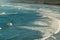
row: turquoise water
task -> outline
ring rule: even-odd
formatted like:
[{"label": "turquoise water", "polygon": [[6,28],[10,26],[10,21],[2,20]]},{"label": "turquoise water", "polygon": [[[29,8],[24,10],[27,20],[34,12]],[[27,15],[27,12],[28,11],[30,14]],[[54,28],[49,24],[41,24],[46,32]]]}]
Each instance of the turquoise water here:
[{"label": "turquoise water", "polygon": [[[39,26],[44,26],[44,25],[37,25],[37,24],[34,24],[34,21],[41,20],[41,19],[47,19],[47,18],[42,17],[42,14],[40,14],[40,13],[36,12],[37,10],[26,10],[26,9],[18,9],[12,6],[4,6],[2,7],[2,6],[0,6],[0,26],[2,28],[2,30],[0,30],[0,40],[34,40],[34,39],[42,38],[43,33],[41,32],[40,31],[32,30],[31,29],[21,28],[22,26],[28,26],[29,27],[29,26],[32,26],[32,27],[37,27],[37,26],[39,27]],[[36,5],[35,4],[33,5],[33,4],[31,4],[27,6],[27,4],[25,5],[24,4],[17,4],[21,6],[23,6],[28,8],[39,9],[39,8],[49,9],[50,10],[56,11],[59,12],[60,11],[60,8],[55,6],[51,6],[49,5],[47,6],[47,5]],[[11,22],[14,25],[10,27],[7,25],[6,24]],[[6,14],[2,14],[2,13],[6,13]],[[16,5],[16,4],[13,4]],[[54,9],[57,9],[57,10]],[[40,15],[39,14],[40,14]],[[38,16],[39,15],[39,16]],[[18,27],[19,26],[19,27]]]},{"label": "turquoise water", "polygon": [[[15,8],[11,7],[6,7],[8,6],[1,7],[0,5],[0,14],[4,12],[6,12],[6,14],[0,15],[0,28],[1,26],[2,30],[0,30],[0,40],[32,40],[37,39],[42,37],[42,33],[38,31],[28,29],[22,28],[20,27],[24,26],[31,26],[36,27],[34,26],[38,26],[40,25],[35,25],[33,22],[40,19],[41,18],[42,20],[42,17],[37,15],[38,13],[36,11],[32,10],[19,10]],[[6,24],[10,22],[14,24],[13,25],[12,27],[7,26]],[[14,13],[18,12],[17,13],[17,14]],[[18,25],[19,27],[17,27]],[[11,15],[11,13],[12,13],[12,14]]]}]

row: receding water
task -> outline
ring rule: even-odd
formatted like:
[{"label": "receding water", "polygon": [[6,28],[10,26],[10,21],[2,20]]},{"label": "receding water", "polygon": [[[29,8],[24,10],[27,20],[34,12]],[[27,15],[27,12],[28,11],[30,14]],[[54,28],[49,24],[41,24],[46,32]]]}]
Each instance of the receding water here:
[{"label": "receding water", "polygon": [[[0,40],[32,40],[37,39],[42,37],[42,33],[39,31],[29,29],[21,28],[23,26],[34,26],[32,27],[37,26],[38,26],[40,25],[35,25],[33,22],[40,19],[41,18],[42,20],[42,16],[38,16],[37,14],[38,14],[36,11],[32,10],[20,10],[10,7],[3,6],[5,7],[0,7],[0,15],[1,13],[0,18],[0,28],[1,26],[2,30],[0,30]],[[12,27],[7,26],[6,24],[11,22],[13,25]],[[2,14],[2,13],[6,13],[7,14]],[[15,14],[16,13],[18,14]],[[17,27],[18,26],[20,27]]]},{"label": "receding water", "polygon": [[[46,26],[44,25],[40,25],[34,24],[34,22],[39,20],[43,21],[46,20],[46,22],[48,18],[42,17],[42,14],[38,13],[37,10],[31,10],[19,9],[9,6],[0,6],[0,26],[2,29],[0,31],[0,40],[32,40],[42,38],[43,33],[39,31],[30,29],[22,28],[22,26],[35,27]],[[5,25],[9,23],[10,23],[14,24],[11,26]],[[49,9],[48,6],[42,7],[41,5],[40,7]],[[34,7],[32,4],[32,8],[36,8],[36,4]],[[50,11],[52,9],[53,11],[52,7],[50,7]],[[38,6],[37,8],[39,8]],[[23,4],[23,6],[24,6],[24,5]],[[29,6],[28,5],[28,7],[29,7]],[[43,19],[45,20],[42,20]]]}]

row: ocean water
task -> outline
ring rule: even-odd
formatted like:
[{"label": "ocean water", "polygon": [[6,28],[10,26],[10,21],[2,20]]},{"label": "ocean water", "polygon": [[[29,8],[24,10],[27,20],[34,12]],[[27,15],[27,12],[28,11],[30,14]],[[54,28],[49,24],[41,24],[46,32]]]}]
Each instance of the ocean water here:
[{"label": "ocean water", "polygon": [[[32,4],[29,5],[27,4],[25,5],[25,4],[19,4],[17,6],[19,5],[22,6],[21,9],[18,9],[18,8],[12,6],[0,6],[0,26],[2,29],[0,30],[0,40],[35,40],[36,39],[42,38],[43,36],[42,35],[43,35],[43,33],[39,31],[36,30],[33,30],[33,29],[27,29],[27,28],[23,28],[23,25],[24,27],[27,26],[27,27],[39,27],[42,26],[43,29],[45,25],[38,25],[38,24],[34,24],[35,21],[41,20],[40,21],[47,21],[48,18],[45,17],[42,17],[44,13],[42,14],[42,13],[40,13],[37,11],[37,9],[43,8],[42,9],[48,9],[48,10],[57,11],[58,12],[60,11],[60,7],[57,7],[57,6],[51,6],[49,5],[47,6],[47,5],[35,5],[35,4],[34,5]],[[12,26],[9,25],[7,25],[8,23],[12,23]],[[32,8],[27,10],[27,9],[24,9],[24,7],[26,7],[26,8]],[[60,38],[56,36],[57,38]],[[16,5],[16,4],[13,4]],[[23,7],[23,6],[25,6]],[[35,9],[33,10],[33,9]],[[44,19],[42,20],[42,19]],[[23,8],[22,8],[23,7]],[[57,40],[58,40],[58,39]]]},{"label": "ocean water", "polygon": [[[0,31],[0,40],[32,40],[37,39],[42,37],[42,33],[38,31],[33,30],[24,28],[20,28],[23,26],[34,26],[32,27],[36,26],[40,26],[39,25],[35,25],[33,22],[40,19],[39,18],[43,19],[41,17],[41,16],[36,15],[39,14],[33,10],[25,10],[23,9],[19,10],[15,8],[7,6],[2,6],[4,7],[0,6],[0,27],[3,29],[1,30]],[[10,23],[10,22],[14,25],[10,27],[7,25],[5,24],[9,23]],[[5,13],[7,14],[4,14]],[[18,28],[18,26],[19,26],[19,27]]]}]

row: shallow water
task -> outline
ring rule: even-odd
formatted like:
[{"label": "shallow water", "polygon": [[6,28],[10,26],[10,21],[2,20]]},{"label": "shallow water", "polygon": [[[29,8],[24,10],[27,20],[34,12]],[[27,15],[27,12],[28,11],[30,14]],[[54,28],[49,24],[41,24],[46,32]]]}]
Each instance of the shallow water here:
[{"label": "shallow water", "polygon": [[[2,6],[4,7],[0,6],[0,27],[3,29],[1,30],[0,31],[0,40],[34,40],[40,38],[42,38],[43,33],[39,31],[25,28],[22,28],[22,26],[35,27],[40,27],[40,26],[44,27],[46,25],[40,25],[34,24],[34,22],[40,20],[41,21],[47,21],[48,18],[44,17],[42,17],[42,14],[41,14],[35,11],[38,11],[36,10],[32,10],[18,9],[11,6]],[[50,7],[45,5],[45,8],[44,5],[41,5],[41,7],[40,4],[37,8],[37,5],[32,6],[34,5],[30,5],[31,6],[30,7],[34,8],[39,9],[39,7],[40,6],[41,9],[42,8],[47,9],[55,11],[56,8],[58,10],[56,10],[58,13],[59,9],[58,8],[54,6],[55,7],[52,6]],[[11,22],[13,25],[11,27],[5,24],[10,23]],[[26,7],[24,4],[19,5],[21,6],[21,5]],[[29,4],[28,6],[27,7],[29,7]],[[51,8],[53,7],[53,9]],[[49,7],[50,8],[48,8],[48,7]],[[44,20],[42,20],[42,19],[43,19]]]},{"label": "shallow water", "polygon": [[[39,16],[41,19],[41,16],[36,15],[37,13],[35,11],[31,10],[18,10],[14,8],[8,7],[0,7],[0,15],[1,13],[0,18],[0,28],[1,26],[2,30],[0,30],[0,40],[32,40],[37,39],[42,37],[42,33],[41,32],[29,29],[21,28],[23,26],[34,26],[32,27],[37,26],[39,25],[35,25],[33,22],[37,20],[39,20]],[[10,22],[14,24],[13,25],[12,27],[7,26],[6,24]],[[2,13],[6,13],[7,14],[2,14]],[[17,14],[14,13],[18,12],[17,13]],[[11,15],[11,13],[12,13],[12,14]],[[18,26],[20,27],[17,27]]]}]

